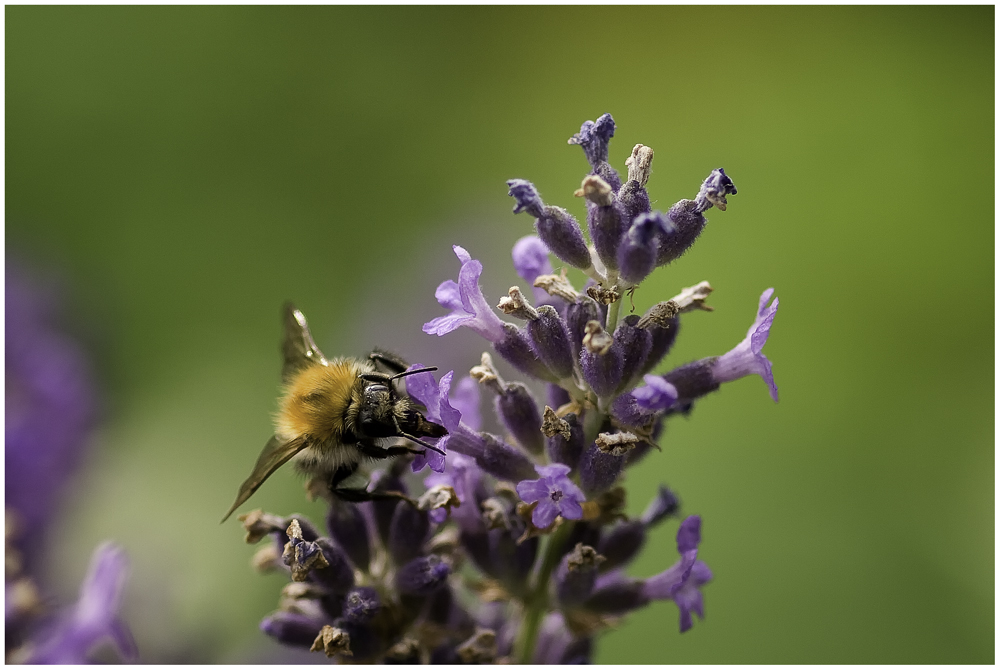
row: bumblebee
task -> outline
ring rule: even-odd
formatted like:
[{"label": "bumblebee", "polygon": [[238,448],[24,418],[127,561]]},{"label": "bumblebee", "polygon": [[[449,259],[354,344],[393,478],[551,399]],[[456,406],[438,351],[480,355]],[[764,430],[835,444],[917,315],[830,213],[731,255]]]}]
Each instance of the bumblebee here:
[{"label": "bumblebee", "polygon": [[[223,522],[259,488],[266,479],[285,463],[292,459],[297,470],[309,476],[327,480],[331,493],[352,503],[382,497],[365,489],[345,488],[342,483],[357,471],[364,458],[383,459],[410,453],[423,453],[425,448],[444,453],[420,438],[445,436],[447,432],[443,426],[427,420],[416,403],[395,389],[394,383],[407,375],[436,370],[432,367],[409,370],[404,362],[390,354],[376,350],[366,359],[325,357],[313,341],[305,316],[289,302],[284,307],[283,369],[282,373],[283,389],[274,423],[276,432],[263,449],[250,475],[240,487],[234,503],[223,518]],[[399,443],[398,437],[417,444],[423,449]]]}]

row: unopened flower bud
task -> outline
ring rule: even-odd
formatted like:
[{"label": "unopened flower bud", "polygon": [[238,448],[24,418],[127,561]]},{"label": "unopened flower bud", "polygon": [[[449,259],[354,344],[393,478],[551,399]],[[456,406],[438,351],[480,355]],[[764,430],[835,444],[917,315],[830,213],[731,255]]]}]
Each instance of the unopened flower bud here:
[{"label": "unopened flower bud", "polygon": [[430,529],[430,522],[426,512],[417,509],[408,503],[400,501],[397,505],[391,522],[388,539],[388,548],[396,564],[402,564],[416,557],[422,552],[422,548]]},{"label": "unopened flower bud", "polygon": [[544,447],[543,435],[540,430],[543,420],[539,415],[536,402],[530,390],[523,384],[515,382],[506,385],[505,389],[499,394],[496,400],[497,415],[507,430],[523,448],[532,453],[540,453]]},{"label": "unopened flower bud", "polygon": [[585,270],[591,267],[591,259],[579,225],[575,218],[562,208],[544,205],[533,184],[523,179],[508,180],[509,194],[516,199],[515,214],[524,210],[536,218],[536,230],[543,243],[559,258],[570,265]]},{"label": "unopened flower bud", "polygon": [[552,306],[542,305],[536,312],[536,318],[528,322],[526,329],[535,350],[548,369],[560,378],[567,378],[572,375],[574,367],[574,359],[567,327],[557,311]]}]

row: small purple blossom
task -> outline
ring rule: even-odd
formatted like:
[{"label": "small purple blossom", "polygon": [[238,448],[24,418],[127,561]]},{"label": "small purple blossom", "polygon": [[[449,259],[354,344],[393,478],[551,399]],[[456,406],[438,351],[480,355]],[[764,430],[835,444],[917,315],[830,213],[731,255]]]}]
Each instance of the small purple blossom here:
[{"label": "small purple blossom", "polygon": [[105,543],[98,547],[93,554],[88,572],[81,587],[80,597],[76,605],[61,617],[52,633],[41,643],[29,659],[30,664],[81,664],[87,662],[89,652],[99,643],[107,639],[111,641],[126,662],[136,662],[137,650],[131,634],[119,615],[123,593],[129,570],[127,557],[122,549],[110,543]]},{"label": "small purple blossom", "polygon": [[568,476],[570,467],[559,463],[551,465],[534,467],[543,478],[536,480],[525,480],[517,484],[516,489],[522,501],[528,503],[539,502],[532,514],[532,523],[539,528],[545,528],[551,525],[559,515],[566,519],[573,520],[582,518],[582,504],[586,499],[584,495]]},{"label": "small purple blossom", "polygon": [[658,575],[646,579],[643,584],[643,594],[652,600],[671,599],[678,605],[680,612],[680,629],[683,633],[692,627],[691,611],[697,613],[703,619],[703,599],[699,588],[712,579],[711,570],[702,562],[697,560],[701,520],[699,516],[689,516],[682,523],[677,535],[677,545],[680,558],[677,563]]},{"label": "small purple blossom", "polygon": [[677,401],[678,393],[675,387],[660,376],[646,374],[643,379],[646,385],[635,388],[631,393],[640,407],[651,412],[662,411],[668,409]]},{"label": "small purple blossom", "polygon": [[769,306],[768,304],[774,292],[774,288],[769,288],[761,295],[755,319],[746,336],[734,349],[718,358],[711,371],[717,382],[728,382],[753,374],[759,375],[765,382],[774,401],[778,403],[778,391],[773,378],[771,362],[762,352],[770,331],[779,303],[777,297]]},{"label": "small purple blossom", "polygon": [[[447,444],[451,436],[450,432],[457,429],[463,414],[450,404],[449,393],[455,371],[450,371],[441,377],[440,381],[435,383],[431,372],[409,375],[405,379],[408,394],[423,404],[426,409],[426,416],[430,421],[442,423],[450,434],[440,438],[426,438],[435,446],[447,454]],[[444,472],[446,459],[444,454],[425,449],[425,453],[416,455],[412,463],[412,472],[418,472],[428,465],[435,472]],[[409,369],[418,369],[425,366],[413,365]],[[466,403],[467,398],[463,398],[462,403]]]},{"label": "small purple blossom", "polygon": [[451,314],[436,318],[422,326],[425,333],[441,336],[451,332],[462,326],[468,327],[491,342],[498,342],[504,338],[504,322],[495,314],[483,295],[479,282],[483,267],[480,261],[472,259],[469,253],[462,247],[456,245],[452,248],[462,264],[458,283],[452,280],[447,280],[438,286],[435,296],[442,306],[452,310]]}]

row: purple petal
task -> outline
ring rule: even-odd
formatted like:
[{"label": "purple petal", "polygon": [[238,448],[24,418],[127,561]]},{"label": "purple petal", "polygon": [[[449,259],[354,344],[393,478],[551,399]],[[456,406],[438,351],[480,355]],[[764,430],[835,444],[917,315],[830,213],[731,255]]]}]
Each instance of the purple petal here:
[{"label": "purple petal", "polygon": [[581,519],[583,515],[582,505],[572,496],[567,495],[561,499],[558,504],[560,512],[564,518],[571,520]]},{"label": "purple petal", "polygon": [[532,523],[539,528],[546,528],[552,524],[559,515],[559,508],[549,499],[542,499],[532,513]]},{"label": "purple petal", "polygon": [[[406,392],[425,407],[427,411],[426,415],[428,419],[435,422],[439,420],[439,387],[431,371],[405,376]],[[407,370],[417,369],[426,366],[412,365]]]},{"label": "purple petal", "polygon": [[450,397],[450,405],[460,413],[461,420],[470,428],[474,430],[481,430],[480,396],[479,383],[467,375],[459,381]]},{"label": "purple petal", "polygon": [[[446,459],[445,455],[425,448],[424,453],[415,455],[411,465],[411,471],[415,473],[420,472],[425,466],[429,466],[431,470],[437,473],[444,473],[446,465]],[[435,438],[424,438],[439,449],[447,453],[447,444],[449,436],[445,436],[435,441]]]},{"label": "purple petal", "polygon": [[549,486],[542,480],[526,480],[519,482],[516,486],[516,490],[521,500],[527,503],[548,499],[549,497]]},{"label": "purple petal", "polygon": [[652,411],[659,411],[667,409],[675,403],[678,397],[677,389],[662,377],[657,375],[645,375],[643,378],[646,385],[638,387],[631,392],[641,408]]},{"label": "purple petal", "polygon": [[452,406],[449,401],[449,393],[455,371],[450,371],[443,375],[439,383],[439,415],[441,422],[447,430],[454,431],[458,430],[462,415],[460,411]]},{"label": "purple petal", "polygon": [[569,466],[559,463],[548,465],[536,465],[535,470],[544,477],[549,478],[563,477],[567,475],[571,469]]},{"label": "purple petal", "polygon": [[684,554],[686,552],[697,549],[700,542],[700,532],[701,520],[699,515],[693,515],[686,518],[681,524],[677,534],[677,539],[678,553]]},{"label": "purple petal", "polygon": [[464,308],[462,301],[458,284],[452,280],[446,280],[439,285],[435,292],[435,297],[441,306],[453,310],[463,310]]},{"label": "purple petal", "polygon": [[457,258],[464,264],[471,260],[471,256],[467,250],[462,247],[458,245],[453,245],[453,250]]},{"label": "purple petal", "polygon": [[692,567],[689,578],[690,582],[698,586],[702,585],[708,582],[713,578],[713,574],[707,565],[701,561],[696,561]]},{"label": "purple petal", "polygon": [[423,325],[422,330],[428,334],[441,336],[447,334],[472,321],[475,319],[474,315],[455,313],[435,318]]}]

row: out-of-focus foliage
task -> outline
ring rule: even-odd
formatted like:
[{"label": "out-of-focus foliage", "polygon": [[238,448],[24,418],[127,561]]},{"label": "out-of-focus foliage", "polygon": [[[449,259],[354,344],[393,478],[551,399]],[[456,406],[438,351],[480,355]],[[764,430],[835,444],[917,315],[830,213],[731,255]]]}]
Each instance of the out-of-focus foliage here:
[{"label": "out-of-focus foliage", "polygon": [[[7,7],[6,12],[6,249],[60,265],[74,283],[80,327],[89,332],[109,403],[95,455],[65,515],[49,571],[66,596],[75,593],[96,538],[115,537],[134,558],[126,608],[143,660],[212,662],[282,657],[256,629],[282,582],[252,575],[238,525],[216,523],[267,438],[278,380],[279,306],[290,297],[306,310],[323,350],[354,355],[377,343],[427,363],[465,370],[479,360],[475,334],[456,335],[444,345],[419,331],[438,312],[432,291],[454,271],[450,245],[458,242],[483,261],[486,293],[501,294],[516,280],[509,262],[510,244],[531,229],[529,217],[512,217],[505,179],[528,177],[548,201],[583,216],[584,203],[571,197],[586,166],[577,147],[558,147],[586,120],[611,111],[621,130],[612,143],[611,162],[620,169],[635,142],[657,151],[648,188],[656,209],[692,194],[709,170],[722,165],[740,187],[724,214],[715,213],[697,248],[636,292],[636,310],[703,279],[712,281],[714,313],[691,315],[668,365],[727,351],[740,337],[761,289],[776,286],[783,309],[768,348],[783,400],[775,407],[756,378],[731,384],[668,429],[663,446],[630,481],[634,514],[662,479],[681,494],[687,513],[701,514],[715,581],[706,592],[706,621],[682,637],[660,635],[677,624],[673,603],[655,605],[600,641],[597,661],[705,663],[989,663],[994,659],[992,315],[989,298],[993,272],[993,11],[990,7],[689,8]],[[294,475],[281,471],[258,492],[256,504],[278,512],[309,509]],[[635,573],[652,574],[671,550],[672,536],[655,535]]]}]

